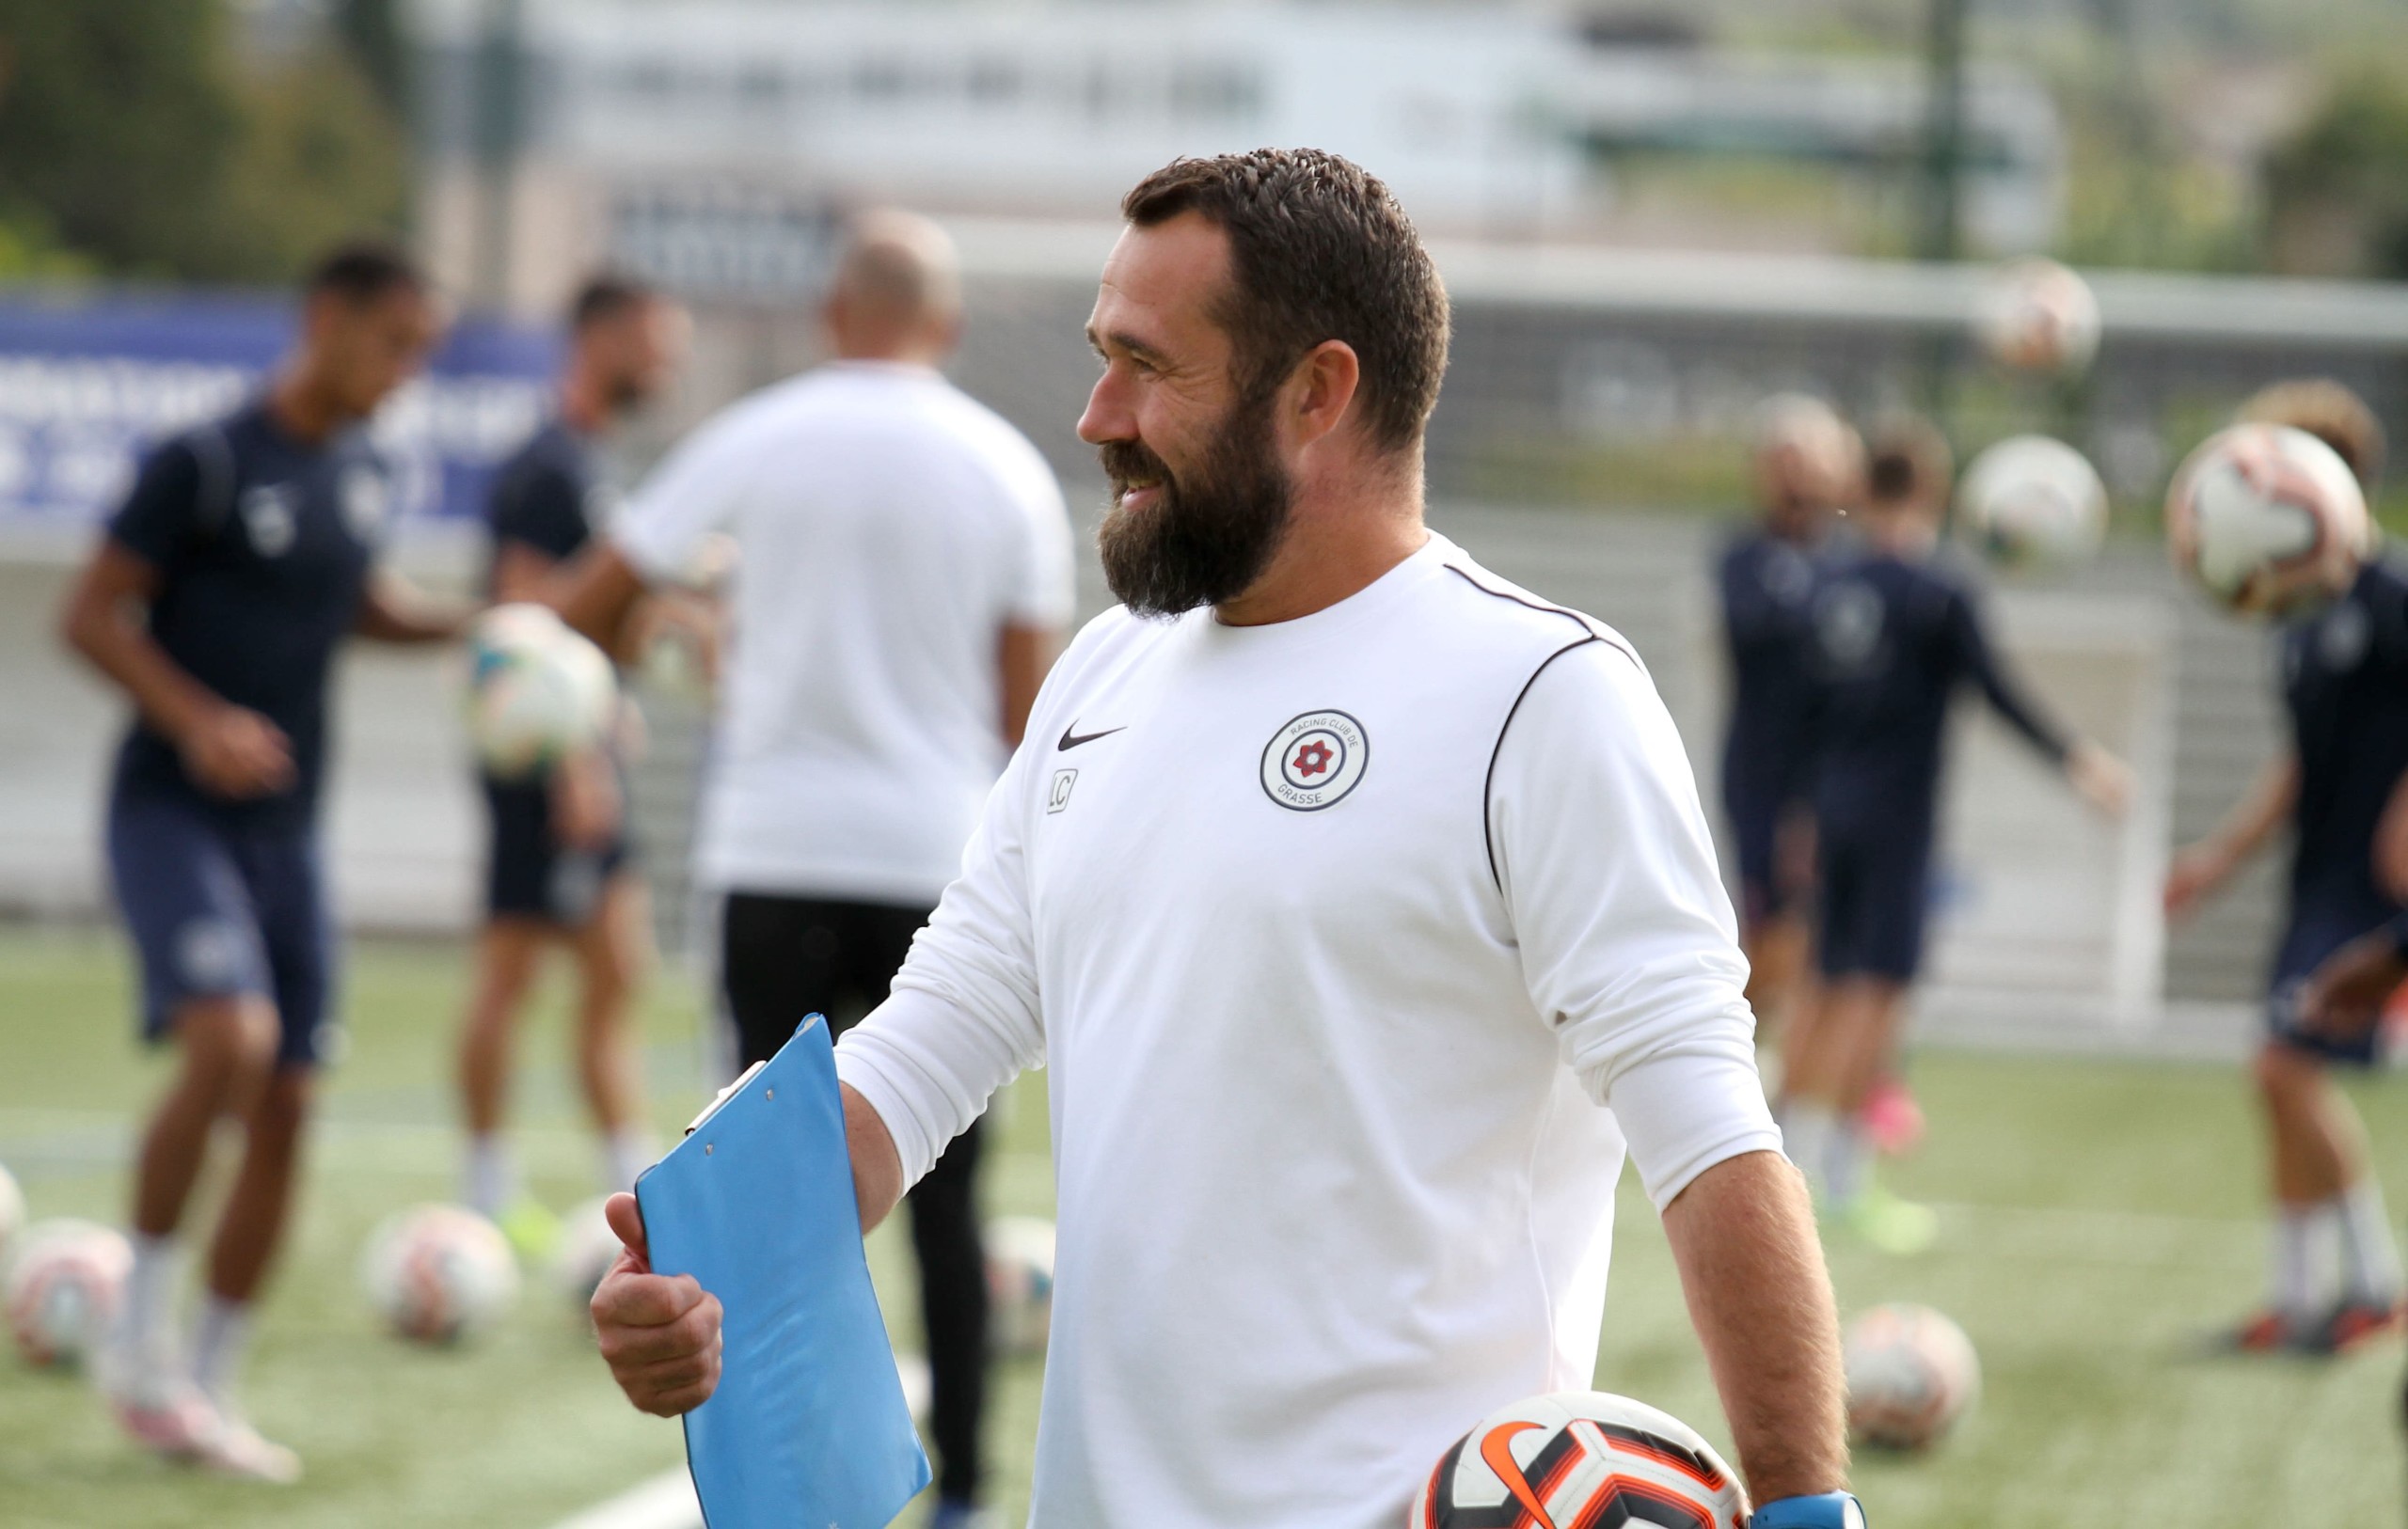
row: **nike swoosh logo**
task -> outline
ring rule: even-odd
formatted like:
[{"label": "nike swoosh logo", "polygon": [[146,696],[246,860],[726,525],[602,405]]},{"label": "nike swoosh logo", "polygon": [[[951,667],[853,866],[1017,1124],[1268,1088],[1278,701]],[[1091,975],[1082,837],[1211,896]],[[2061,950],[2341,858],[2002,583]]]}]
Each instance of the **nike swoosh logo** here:
[{"label": "nike swoosh logo", "polygon": [[1085,734],[1076,734],[1075,730],[1075,717],[1058,741],[1057,751],[1065,751],[1127,729],[1126,725]]}]

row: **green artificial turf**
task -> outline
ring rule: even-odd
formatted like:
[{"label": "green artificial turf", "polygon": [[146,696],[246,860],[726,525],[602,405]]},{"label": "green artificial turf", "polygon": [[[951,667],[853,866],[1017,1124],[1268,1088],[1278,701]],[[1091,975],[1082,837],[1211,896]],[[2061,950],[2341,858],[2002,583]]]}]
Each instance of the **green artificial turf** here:
[{"label": "green artificial turf", "polygon": [[[1913,1069],[1933,1126],[1928,1148],[1892,1175],[1897,1188],[1941,1205],[1947,1237],[1936,1254],[1897,1264],[1840,1243],[1831,1250],[1844,1307],[1904,1299],[1935,1304],[1963,1323],[1984,1357],[1987,1395],[1967,1426],[1927,1458],[1860,1461],[1859,1484],[1879,1529],[2105,1529],[2164,1521],[2202,1529],[2290,1521],[2399,1522],[2402,1482],[2396,1345],[2334,1363],[2195,1359],[2195,1335],[2252,1303],[2261,1276],[2258,1155],[2241,1078],[2216,1067],[1928,1054]],[[246,1395],[260,1426],[303,1452],[309,1476],[292,1490],[211,1481],[148,1460],[121,1442],[84,1382],[0,1360],[0,1526],[443,1526],[538,1529],[679,1463],[677,1427],[635,1414],[616,1398],[572,1305],[533,1271],[515,1316],[487,1339],[455,1350],[415,1350],[383,1335],[358,1294],[353,1264],[370,1227],[390,1209],[453,1192],[449,1040],[466,973],[460,946],[368,944],[350,962],[350,1055],[328,1079],[296,1235],[262,1324]],[[0,931],[0,1160],[17,1174],[36,1214],[121,1219],[131,1124],[165,1072],[129,1039],[124,957],[105,934]],[[1726,1438],[1652,1212],[1626,1183],[1598,1384],[1662,1406]],[[562,1209],[593,1193],[594,1154],[564,1080],[557,990],[526,1037],[522,1152],[533,1190]],[[985,1190],[990,1211],[1044,1214],[1051,1200],[1040,1078],[1005,1096]],[[686,985],[664,977],[644,1017],[657,1118],[672,1133],[701,1101],[697,1004]],[[1000,1369],[990,1448],[997,1505],[1015,1527],[1024,1513],[1039,1365],[1013,1360]],[[906,1245],[892,1227],[871,1248],[899,1344],[917,1344]],[[2408,1092],[2377,1078],[2356,1089],[2388,1162],[2408,1136]]]}]

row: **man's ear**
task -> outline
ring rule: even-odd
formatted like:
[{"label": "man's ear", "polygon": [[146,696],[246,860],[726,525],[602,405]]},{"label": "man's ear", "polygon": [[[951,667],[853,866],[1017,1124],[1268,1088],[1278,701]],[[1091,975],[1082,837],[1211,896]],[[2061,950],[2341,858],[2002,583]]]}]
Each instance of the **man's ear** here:
[{"label": "man's ear", "polygon": [[1309,445],[1337,430],[1348,418],[1360,386],[1360,363],[1355,352],[1345,341],[1331,339],[1317,345],[1300,360],[1291,377],[1291,420],[1299,446]]}]

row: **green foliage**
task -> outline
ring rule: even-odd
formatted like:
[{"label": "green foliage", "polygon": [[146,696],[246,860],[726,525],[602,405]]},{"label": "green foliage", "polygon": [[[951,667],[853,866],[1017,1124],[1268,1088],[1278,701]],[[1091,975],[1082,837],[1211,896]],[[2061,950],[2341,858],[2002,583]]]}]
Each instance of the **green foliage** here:
[{"label": "green foliage", "polygon": [[2360,65],[2336,78],[2321,107],[2267,160],[2264,172],[2270,246],[2276,264],[2286,269],[2321,274],[2408,277],[2408,76],[2396,70]]},{"label": "green foliage", "polygon": [[104,276],[261,283],[288,279],[325,241],[360,229],[398,227],[406,180],[401,132],[351,55],[330,44],[269,63],[237,59],[227,8],[190,0],[0,0],[0,226],[37,230]]}]

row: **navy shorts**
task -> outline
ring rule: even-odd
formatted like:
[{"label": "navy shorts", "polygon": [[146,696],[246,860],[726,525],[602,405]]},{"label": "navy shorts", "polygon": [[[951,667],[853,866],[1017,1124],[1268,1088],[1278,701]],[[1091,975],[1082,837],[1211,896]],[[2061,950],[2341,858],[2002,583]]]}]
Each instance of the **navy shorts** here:
[{"label": "navy shorts", "polygon": [[1894,828],[1864,828],[1835,833],[1825,824],[1817,839],[1816,946],[1819,970],[1826,977],[1873,976],[1905,983],[1912,980],[1920,969],[1929,898],[1931,841],[1928,835]]},{"label": "navy shorts", "polygon": [[528,917],[573,928],[587,924],[597,910],[605,885],[628,862],[628,847],[624,830],[599,851],[571,850],[562,846],[553,832],[548,785],[544,780],[502,780],[487,776],[483,780],[490,830],[486,883],[486,909],[489,917]]},{"label": "navy shorts", "polygon": [[308,1067],[325,1060],[332,1029],[328,1014],[336,967],[334,942],[314,826],[305,818],[246,820],[191,802],[120,794],[110,802],[106,846],[118,902],[138,953],[143,985],[142,1033],[153,1044],[165,1039],[177,1010],[191,1001],[253,994],[273,1001],[280,1026],[277,1064],[286,1067]]},{"label": "navy shorts", "polygon": [[2302,1030],[2298,998],[2308,978],[2325,959],[2354,939],[2387,923],[2398,910],[2368,907],[2339,908],[2294,906],[2276,954],[2264,1015],[2270,1035],[2283,1045],[2341,1064],[2372,1065],[2381,1059],[2383,1025],[2377,1024],[2353,1039],[2337,1040]]},{"label": "navy shorts", "polygon": [[1782,843],[1784,828],[1810,811],[1802,794],[1786,780],[1761,782],[1746,779],[1726,765],[1722,794],[1725,812],[1732,834],[1741,886],[1741,913],[1751,927],[1796,910],[1806,901],[1805,891],[1782,863]]}]

